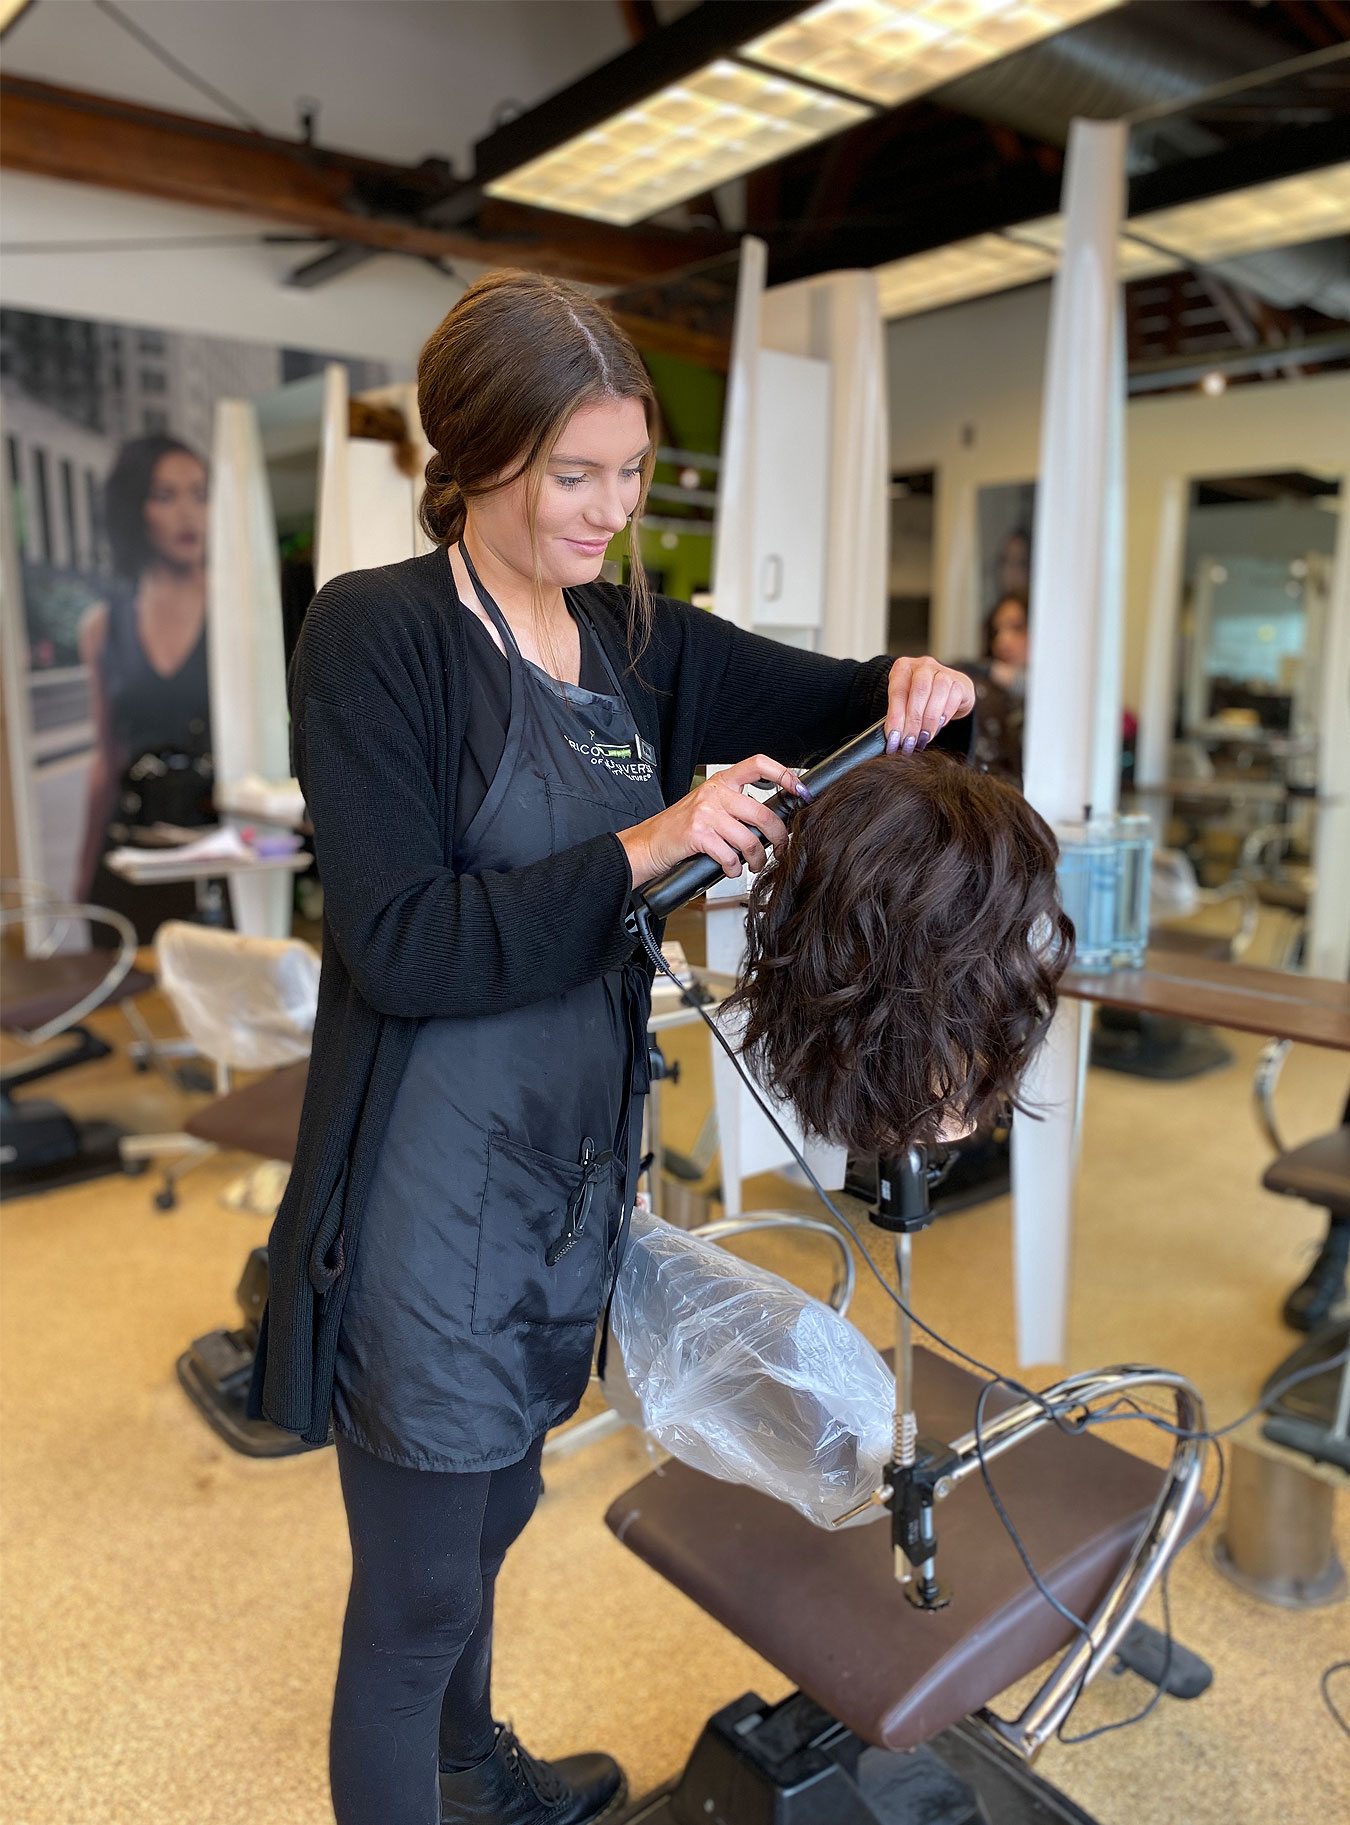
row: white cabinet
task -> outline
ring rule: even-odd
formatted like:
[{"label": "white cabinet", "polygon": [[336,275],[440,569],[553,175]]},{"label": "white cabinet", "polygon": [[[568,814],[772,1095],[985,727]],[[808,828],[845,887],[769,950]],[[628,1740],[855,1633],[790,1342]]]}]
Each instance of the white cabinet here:
[{"label": "white cabinet", "polygon": [[830,368],[825,360],[762,349],[758,356],[754,439],[755,447],[752,623],[756,631],[798,646],[817,647],[824,614],[830,435]]}]

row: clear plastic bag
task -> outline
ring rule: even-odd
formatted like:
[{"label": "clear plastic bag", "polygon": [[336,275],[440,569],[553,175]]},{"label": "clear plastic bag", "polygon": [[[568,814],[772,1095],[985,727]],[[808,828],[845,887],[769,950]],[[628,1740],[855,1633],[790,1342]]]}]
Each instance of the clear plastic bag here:
[{"label": "clear plastic bag", "polygon": [[[744,1484],[788,1503],[819,1526],[828,1527],[880,1485],[893,1438],[894,1380],[877,1351],[844,1317],[773,1273],[742,1261],[711,1242],[675,1228],[639,1209],[635,1214],[613,1304],[605,1393],[614,1409],[681,1461],[721,1479]],[[873,1519],[884,1511],[874,1506],[859,1519]]]},{"label": "clear plastic bag", "polygon": [[155,943],[157,977],[185,1032],[205,1056],[241,1070],[272,1069],[308,1057],[318,998],[320,959],[313,947],[298,939],[268,940],[171,920],[160,926]]}]

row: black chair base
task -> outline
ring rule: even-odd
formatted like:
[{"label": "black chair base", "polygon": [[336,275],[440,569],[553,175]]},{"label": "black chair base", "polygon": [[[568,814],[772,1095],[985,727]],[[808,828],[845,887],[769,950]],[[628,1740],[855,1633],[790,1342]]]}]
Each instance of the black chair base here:
[{"label": "black chair base", "polygon": [[1337,1435],[1333,1429],[1342,1382],[1350,1368],[1335,1361],[1350,1344],[1350,1317],[1327,1322],[1276,1367],[1267,1379],[1266,1392],[1298,1372],[1315,1370],[1321,1363],[1332,1365],[1290,1389],[1273,1404],[1261,1431],[1267,1439],[1308,1456],[1315,1462],[1328,1462],[1350,1472],[1350,1440]]},{"label": "black chair base", "polygon": [[273,1459],[304,1453],[317,1448],[294,1433],[264,1420],[251,1418],[246,1409],[254,1352],[246,1334],[222,1329],[198,1337],[177,1359],[176,1372],[183,1390],[214,1432],[234,1451],[252,1458]]},{"label": "black chair base", "polygon": [[799,1692],[772,1707],[751,1692],[710,1717],[681,1777],[634,1802],[622,1816],[621,1825],[778,1825],[1098,1825],[1094,1818],[1036,1773],[976,1722],[967,1720],[906,1755],[871,1748]]},{"label": "black chair base", "polygon": [[1233,1063],[1233,1054],[1207,1027],[1162,1016],[1100,1007],[1093,1025],[1089,1063],[1095,1067],[1161,1081],[1184,1080]]},{"label": "black chair base", "polygon": [[0,1097],[0,1198],[18,1197],[66,1187],[124,1170],[118,1144],[128,1130],[116,1124],[100,1120],[78,1121],[57,1104],[46,1099],[13,1100],[7,1093]]}]

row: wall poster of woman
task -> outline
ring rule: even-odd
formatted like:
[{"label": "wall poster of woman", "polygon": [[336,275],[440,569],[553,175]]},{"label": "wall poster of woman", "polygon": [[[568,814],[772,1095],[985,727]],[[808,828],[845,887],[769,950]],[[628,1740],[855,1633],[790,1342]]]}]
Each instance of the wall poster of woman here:
[{"label": "wall poster of woman", "polygon": [[[260,398],[320,372],[330,355],[135,325],[57,316],[0,308],[0,390],[4,421],[4,475],[15,580],[0,606],[27,713],[8,726],[11,789],[25,804],[19,870],[61,897],[89,901],[125,913],[147,943],[164,918],[202,915],[193,884],[133,886],[106,867],[109,849],[155,841],[161,825],[187,831],[213,822],[208,650],[209,452],[218,401]],[[346,360],[352,389],[382,385],[392,377],[384,362]],[[299,507],[279,529],[279,541],[302,542],[312,531]],[[111,927],[90,926],[91,940],[109,939]]]}]

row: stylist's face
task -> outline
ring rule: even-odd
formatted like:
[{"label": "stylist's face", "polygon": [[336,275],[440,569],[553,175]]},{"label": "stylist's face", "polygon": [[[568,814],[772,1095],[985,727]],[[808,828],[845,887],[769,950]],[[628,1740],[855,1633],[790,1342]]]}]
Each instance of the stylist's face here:
[{"label": "stylist's face", "polygon": [[[609,543],[622,530],[638,501],[642,477],[641,465],[650,443],[643,406],[638,399],[605,400],[579,409],[562,429],[547,467],[538,502],[535,535],[543,583],[567,588],[597,578]],[[471,503],[474,528],[498,555],[524,576],[534,577],[525,476]]]},{"label": "stylist's face", "polygon": [[171,451],[162,456],[155,465],[143,510],[147,540],[156,557],[175,568],[189,569],[204,562],[207,519],[206,475],[201,463],[187,451]]}]

